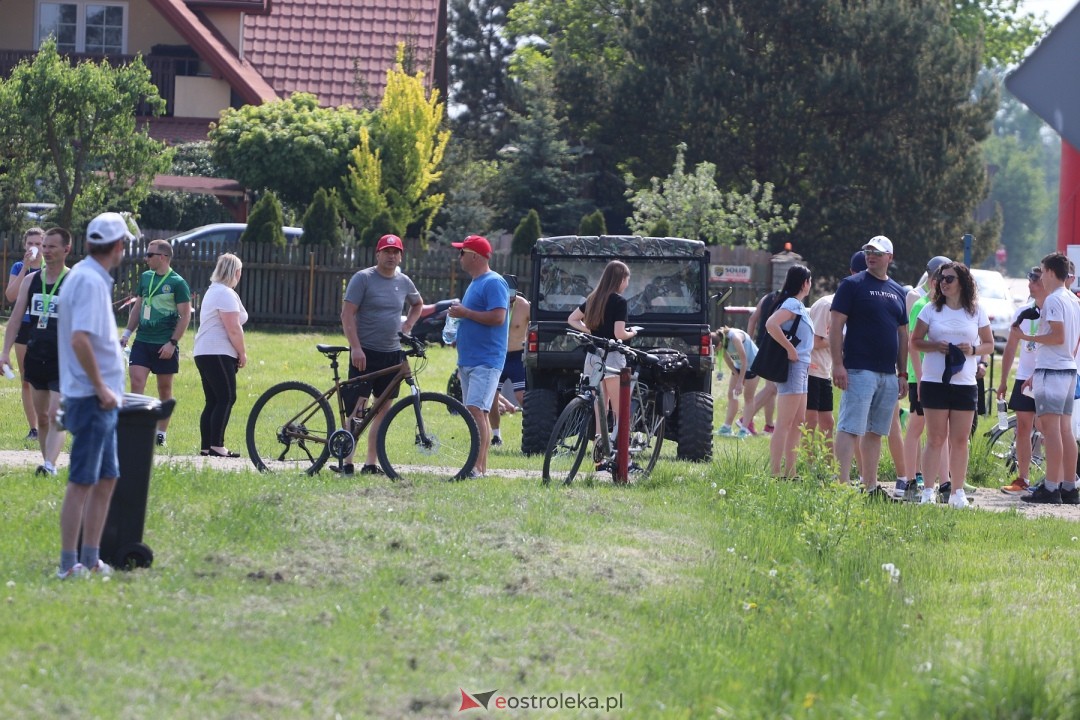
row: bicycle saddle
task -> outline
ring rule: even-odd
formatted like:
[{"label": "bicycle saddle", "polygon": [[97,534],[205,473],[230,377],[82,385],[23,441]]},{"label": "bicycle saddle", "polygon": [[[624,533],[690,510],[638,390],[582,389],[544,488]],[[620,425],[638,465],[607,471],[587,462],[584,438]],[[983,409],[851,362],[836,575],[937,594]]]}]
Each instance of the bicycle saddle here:
[{"label": "bicycle saddle", "polygon": [[350,348],[346,346],[340,346],[317,344],[316,347],[318,351],[328,356],[335,356],[342,352],[348,352]]}]

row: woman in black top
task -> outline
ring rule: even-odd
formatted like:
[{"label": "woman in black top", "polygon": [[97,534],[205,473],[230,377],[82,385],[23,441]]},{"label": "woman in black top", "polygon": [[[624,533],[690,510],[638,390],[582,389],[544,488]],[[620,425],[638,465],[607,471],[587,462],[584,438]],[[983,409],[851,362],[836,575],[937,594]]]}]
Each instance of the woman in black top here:
[{"label": "woman in black top", "polygon": [[[568,322],[573,328],[601,337],[622,341],[628,340],[636,336],[636,330],[626,326],[628,310],[627,302],[621,294],[629,285],[630,271],[625,263],[613,259],[606,267],[596,288],[570,316]],[[603,377],[604,391],[617,425],[619,419],[618,398],[618,370],[625,366],[625,357],[618,353],[611,353],[607,359],[607,370],[598,355],[591,352],[586,355],[585,372],[594,384]]]}]

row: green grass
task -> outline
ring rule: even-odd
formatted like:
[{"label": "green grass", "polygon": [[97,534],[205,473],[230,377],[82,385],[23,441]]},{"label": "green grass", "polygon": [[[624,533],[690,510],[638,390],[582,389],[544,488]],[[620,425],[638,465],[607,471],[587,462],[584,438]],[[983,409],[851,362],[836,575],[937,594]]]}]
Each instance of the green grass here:
[{"label": "green grass", "polygon": [[[780,484],[768,479],[765,440],[719,442],[711,465],[681,464],[665,456],[650,481],[623,489],[601,482],[564,488],[543,487],[535,476],[452,483],[425,480],[396,484],[374,477],[285,477],[197,470],[181,461],[154,471],[145,539],[156,553],[154,567],[95,581],[60,582],[54,579],[61,486],[13,469],[0,471],[0,551],[4,601],[0,717],[436,718],[498,715],[474,710],[459,715],[460,689],[504,695],[624,695],[621,716],[640,718],[1072,718],[1080,715],[1075,599],[1080,527],[1073,522],[905,505],[868,505],[850,488],[809,482]],[[311,345],[316,339],[251,333],[251,364],[229,438],[239,448],[246,409],[262,389],[283,378],[324,376]],[[198,446],[191,424],[200,408],[194,368],[185,364],[169,449]],[[444,383],[453,357],[440,349],[423,379],[428,390]],[[496,469],[535,469],[539,462],[504,450],[491,456]],[[9,417],[0,434],[9,448],[25,430]],[[602,711],[562,711],[532,715],[602,717]]]}]

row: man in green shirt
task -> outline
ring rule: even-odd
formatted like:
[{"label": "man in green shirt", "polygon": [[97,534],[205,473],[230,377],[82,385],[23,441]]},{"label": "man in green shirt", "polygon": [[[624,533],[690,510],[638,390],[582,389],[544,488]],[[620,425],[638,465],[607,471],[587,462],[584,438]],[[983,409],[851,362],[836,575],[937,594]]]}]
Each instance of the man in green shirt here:
[{"label": "man in green shirt", "polygon": [[[179,371],[179,342],[187,328],[191,317],[191,293],[187,282],[171,268],[172,247],[166,240],[153,240],[148,246],[145,257],[149,270],[143,273],[140,279],[138,296],[130,311],[127,327],[121,337],[120,344],[125,347],[137,326],[137,333],[131,348],[129,373],[132,393],[143,393],[150,373],[156,374],[159,399],[163,402],[172,398],[173,376]],[[169,419],[164,417],[158,424],[156,440],[158,445],[164,445]]]}]

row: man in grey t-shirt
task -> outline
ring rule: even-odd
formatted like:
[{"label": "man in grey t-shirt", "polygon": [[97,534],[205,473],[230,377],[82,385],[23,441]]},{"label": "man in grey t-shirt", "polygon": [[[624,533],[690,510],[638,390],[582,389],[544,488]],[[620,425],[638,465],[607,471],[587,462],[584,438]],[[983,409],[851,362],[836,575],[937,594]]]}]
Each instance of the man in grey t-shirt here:
[{"label": "man in grey t-shirt", "polygon": [[[398,331],[409,334],[422,311],[423,301],[412,280],[398,270],[403,256],[403,243],[397,235],[384,235],[378,242],[376,250],[376,266],[356,272],[347,285],[341,316],[342,327],[350,349],[349,379],[396,365],[402,361]],[[363,406],[372,393],[381,394],[390,383],[393,376],[389,374],[368,382],[362,382],[350,387],[343,397],[351,414],[358,405]],[[385,414],[386,407],[374,418],[367,431],[367,456],[360,474],[381,474],[376,457],[376,435]],[[354,468],[350,455],[338,470],[347,475],[353,474]],[[406,302],[410,306],[405,321],[400,320]]]}]

